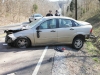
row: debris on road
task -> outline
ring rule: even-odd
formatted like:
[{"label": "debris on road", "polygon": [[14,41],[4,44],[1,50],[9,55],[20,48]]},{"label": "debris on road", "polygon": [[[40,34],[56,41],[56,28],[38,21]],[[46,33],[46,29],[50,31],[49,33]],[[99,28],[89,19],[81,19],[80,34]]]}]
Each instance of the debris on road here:
[{"label": "debris on road", "polygon": [[63,51],[67,49],[63,47],[56,47],[53,49],[60,52],[65,52]]}]

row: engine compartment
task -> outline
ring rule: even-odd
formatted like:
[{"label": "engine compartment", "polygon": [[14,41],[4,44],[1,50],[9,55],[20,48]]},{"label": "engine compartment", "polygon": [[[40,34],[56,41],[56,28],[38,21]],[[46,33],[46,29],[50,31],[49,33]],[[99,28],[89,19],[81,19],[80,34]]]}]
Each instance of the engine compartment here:
[{"label": "engine compartment", "polygon": [[15,30],[4,30],[4,34],[5,32],[8,36],[8,34],[16,33],[27,29],[17,29]]}]

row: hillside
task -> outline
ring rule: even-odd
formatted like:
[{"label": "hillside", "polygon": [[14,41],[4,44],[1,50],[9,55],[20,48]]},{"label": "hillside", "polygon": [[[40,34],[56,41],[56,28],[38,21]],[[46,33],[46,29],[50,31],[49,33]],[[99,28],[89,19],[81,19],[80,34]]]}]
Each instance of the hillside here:
[{"label": "hillside", "polygon": [[53,3],[48,0],[0,0],[0,26],[5,25],[14,24],[12,23],[17,23],[21,22],[28,21],[28,19],[31,15],[35,13],[39,13],[43,15],[44,17],[48,12],[50,10],[54,11],[52,12],[55,13],[55,10],[59,9],[59,5],[57,3]]},{"label": "hillside", "polygon": [[[77,5],[78,3],[77,8],[78,14],[77,18],[78,16],[78,20],[86,21],[90,23],[91,23],[91,24],[93,27],[93,35],[98,36],[98,38],[94,40],[93,39],[91,40],[92,39],[87,40],[86,45],[87,47],[86,48],[89,54],[91,54],[91,56],[95,55],[93,56],[96,56],[91,58],[93,58],[94,61],[100,62],[100,56],[99,58],[100,54],[100,0],[77,0]],[[75,18],[75,0],[72,0],[69,7],[65,10],[67,10],[66,14],[67,16]]]},{"label": "hillside", "polygon": [[[96,42],[94,43],[93,41],[93,45],[96,46],[100,51],[100,8],[99,10],[100,5],[100,1],[98,0],[93,1],[95,0],[91,1],[92,0],[87,0],[87,2],[85,2],[80,6],[84,6],[85,8],[82,7],[82,10],[84,10],[84,13],[80,16],[79,20],[84,20],[90,23],[91,23],[91,24],[93,27],[93,34],[96,36],[98,36],[98,38]],[[89,4],[87,3],[90,1],[89,5],[85,5],[83,4],[85,3]],[[94,6],[93,7],[93,5],[94,5]],[[87,9],[88,9],[88,10],[87,11]],[[79,15],[78,14],[78,16],[79,16]]]},{"label": "hillside", "polygon": [[92,44],[94,44],[100,51],[100,13],[99,13],[95,15],[94,16],[87,19],[85,20],[88,22],[92,24],[93,26],[93,34],[97,36],[98,36],[98,38],[96,42]]},{"label": "hillside", "polygon": [[[87,48],[88,52],[92,55],[95,55],[96,57],[92,59],[98,62],[100,62],[100,56],[99,58],[100,52],[100,8],[99,10],[100,4],[99,6],[100,2],[98,1],[99,2],[95,2],[98,0],[94,1],[93,0],[91,3],[92,5],[93,3],[94,2],[94,5],[96,6],[92,7],[93,6],[89,7],[89,11],[88,11],[81,15],[83,16],[79,18],[79,20],[83,20],[88,22],[91,23],[92,27],[93,25],[93,35],[97,36],[99,37],[95,40],[91,40],[90,42],[86,42],[87,46]],[[96,5],[97,4],[99,5]]]},{"label": "hillside", "polygon": [[[86,21],[92,24],[93,26],[93,34],[97,36],[98,36],[98,38],[96,42],[94,44],[99,50],[100,48],[99,44],[100,46],[100,31],[99,33],[100,29],[100,0],[77,0],[77,6],[78,16],[78,20],[81,20]],[[70,5],[68,9],[67,7],[68,11],[67,13],[70,13],[68,14],[67,15],[74,18],[75,18],[75,0],[72,0],[72,3],[71,1]]]}]

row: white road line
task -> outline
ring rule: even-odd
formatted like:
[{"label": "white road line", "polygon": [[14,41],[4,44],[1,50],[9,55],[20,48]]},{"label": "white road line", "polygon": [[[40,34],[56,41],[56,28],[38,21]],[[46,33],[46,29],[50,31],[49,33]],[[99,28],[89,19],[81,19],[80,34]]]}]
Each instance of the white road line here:
[{"label": "white road line", "polygon": [[6,74],[9,75],[15,75],[15,73],[10,73],[12,74]]},{"label": "white road line", "polygon": [[2,44],[6,46],[7,45],[9,44]]},{"label": "white road line", "polygon": [[40,67],[44,57],[48,48],[48,46],[46,46],[41,56],[41,57],[38,62],[36,66],[34,71],[33,71],[32,75],[37,75],[38,71]]}]

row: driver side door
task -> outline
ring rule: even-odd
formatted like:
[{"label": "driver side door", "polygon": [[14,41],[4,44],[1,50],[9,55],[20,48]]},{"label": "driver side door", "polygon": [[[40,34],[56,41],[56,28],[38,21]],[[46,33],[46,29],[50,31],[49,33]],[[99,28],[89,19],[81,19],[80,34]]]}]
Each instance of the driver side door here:
[{"label": "driver side door", "polygon": [[[56,30],[57,26],[57,20],[55,19],[51,19],[49,20],[44,21],[46,22],[41,23],[38,30],[36,30],[40,32],[37,32],[37,33],[35,37],[35,43],[36,45],[41,44],[39,45],[43,45],[47,44],[45,45],[54,44],[58,42],[57,39],[57,28]],[[38,35],[38,36],[37,37],[37,35]]]}]

